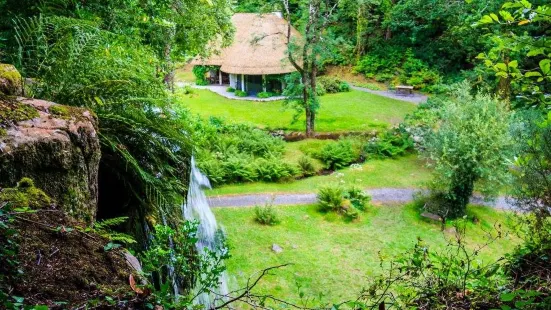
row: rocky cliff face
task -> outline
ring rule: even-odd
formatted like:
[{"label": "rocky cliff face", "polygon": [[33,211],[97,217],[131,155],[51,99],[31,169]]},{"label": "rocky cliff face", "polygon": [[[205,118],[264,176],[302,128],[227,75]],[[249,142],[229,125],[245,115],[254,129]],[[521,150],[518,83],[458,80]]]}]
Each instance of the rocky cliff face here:
[{"label": "rocky cliff face", "polygon": [[97,208],[98,186],[97,180],[100,155],[100,146],[97,134],[97,119],[92,113],[84,109],[64,106],[41,100],[0,96],[0,187],[12,187],[23,177],[28,177],[34,180],[37,187],[41,188],[61,206],[63,210],[76,219],[90,223],[94,220]]}]

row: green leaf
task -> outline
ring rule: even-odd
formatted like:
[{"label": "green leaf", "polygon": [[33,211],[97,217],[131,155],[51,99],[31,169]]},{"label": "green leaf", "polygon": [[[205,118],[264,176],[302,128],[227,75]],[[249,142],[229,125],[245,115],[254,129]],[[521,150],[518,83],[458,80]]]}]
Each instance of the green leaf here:
[{"label": "green leaf", "polygon": [[514,60],[508,63],[508,67],[513,68],[517,68],[518,66],[518,61]]},{"label": "green leaf", "polygon": [[499,22],[499,18],[496,14],[492,13],[491,12],[490,16],[494,21]]},{"label": "green leaf", "polygon": [[533,48],[535,49],[531,49],[527,54],[528,58],[529,57],[540,55],[546,54],[545,53],[545,49],[543,48]]},{"label": "green leaf", "polygon": [[536,71],[530,71],[525,74],[525,77],[540,77],[543,75],[540,72]]},{"label": "green leaf", "polygon": [[494,65],[494,67],[496,70],[503,71],[507,71],[507,65],[504,63],[498,63]]},{"label": "green leaf", "polygon": [[499,11],[499,13],[505,21],[511,22],[515,20],[514,19],[512,15],[507,11]]},{"label": "green leaf", "polygon": [[544,59],[540,61],[539,65],[542,71],[545,75],[548,75],[550,72],[551,60],[549,59]]},{"label": "green leaf", "polygon": [[513,300],[516,296],[517,295],[513,292],[509,293],[503,294],[500,296],[500,300],[504,302],[508,302]]},{"label": "green leaf", "polygon": [[493,23],[493,19],[488,15],[484,15],[479,21],[479,23],[486,24],[488,24]]}]

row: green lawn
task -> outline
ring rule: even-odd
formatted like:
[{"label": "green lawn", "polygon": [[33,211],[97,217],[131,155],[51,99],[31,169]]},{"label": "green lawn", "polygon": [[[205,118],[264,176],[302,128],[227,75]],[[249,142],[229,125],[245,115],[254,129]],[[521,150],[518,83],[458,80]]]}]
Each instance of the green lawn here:
[{"label": "green lawn", "polygon": [[417,187],[430,179],[430,171],[423,166],[423,162],[414,155],[394,159],[376,160],[369,160],[361,165],[357,168],[348,168],[338,171],[339,174],[316,176],[286,183],[264,183],[260,182],[254,183],[237,184],[227,185],[207,191],[208,196],[218,195],[260,193],[295,192],[314,192],[322,185],[343,180],[348,184],[355,184],[363,188],[370,188],[391,187],[396,188]]},{"label": "green lawn", "polygon": [[[215,213],[218,221],[225,229],[233,256],[227,262],[232,286],[244,285],[248,277],[264,268],[286,263],[294,263],[266,278],[259,286],[260,292],[273,294],[286,300],[297,301],[298,296],[296,283],[300,284],[304,293],[308,296],[327,295],[322,299],[327,302],[343,301],[357,296],[368,278],[381,272],[378,257],[379,253],[387,259],[412,248],[419,236],[433,249],[442,249],[446,243],[445,239],[454,236],[451,231],[441,232],[438,224],[432,223],[420,218],[412,206],[387,206],[373,207],[368,212],[364,213],[359,221],[347,223],[334,214],[322,214],[317,211],[315,206],[276,207],[282,221],[278,226],[263,226],[254,222],[254,208],[216,208]],[[490,231],[496,222],[507,223],[507,214],[483,207],[470,207],[469,212],[481,220],[478,224],[468,223],[466,242],[471,246],[483,244],[486,240],[484,231]],[[513,249],[516,240],[510,237],[506,237],[490,245],[482,251],[481,259],[490,261]],[[279,245],[284,249],[282,253],[276,254],[270,249],[274,243]]]},{"label": "green lawn", "polygon": [[[396,124],[403,120],[404,116],[416,109],[414,104],[387,98],[372,94],[356,91],[352,91],[347,93],[329,94],[321,97],[321,104],[316,121],[316,131],[323,132],[363,131],[386,128],[391,124]],[[282,101],[270,102],[259,102],[228,99],[207,90],[196,90],[194,96],[182,96],[182,104],[192,111],[204,117],[214,116],[221,117],[228,121],[239,123],[248,123],[262,128],[281,129],[293,131],[304,131],[303,117],[298,122],[291,124],[295,110],[284,109]]]}]

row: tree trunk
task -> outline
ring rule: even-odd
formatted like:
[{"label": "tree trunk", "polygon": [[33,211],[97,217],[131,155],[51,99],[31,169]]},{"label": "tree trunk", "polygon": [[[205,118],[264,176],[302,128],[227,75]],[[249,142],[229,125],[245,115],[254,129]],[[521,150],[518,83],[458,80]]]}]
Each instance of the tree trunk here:
[{"label": "tree trunk", "polygon": [[302,76],[302,80],[304,88],[303,89],[303,97],[305,112],[306,120],[305,118],[306,136],[309,138],[313,137],[314,133],[313,118],[315,117],[314,112],[312,108],[310,95],[311,93],[310,89],[311,85],[310,77],[308,72],[304,72]]}]

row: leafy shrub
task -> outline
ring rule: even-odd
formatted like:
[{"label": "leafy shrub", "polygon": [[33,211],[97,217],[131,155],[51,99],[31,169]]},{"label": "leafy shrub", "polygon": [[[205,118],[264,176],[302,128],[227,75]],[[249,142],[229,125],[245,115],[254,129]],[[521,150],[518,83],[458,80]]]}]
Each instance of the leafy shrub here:
[{"label": "leafy shrub", "polygon": [[196,85],[207,85],[209,84],[206,76],[206,73],[213,69],[215,67],[211,66],[197,65],[193,67],[192,71],[196,79]]},{"label": "leafy shrub", "polygon": [[195,93],[195,91],[191,86],[187,85],[186,85],[180,89],[180,92],[185,95],[191,95]]},{"label": "leafy shrub", "polygon": [[225,90],[228,92],[235,92],[236,90],[236,89],[230,86],[231,87],[229,87]]},{"label": "leafy shrub", "polygon": [[325,87],[324,84],[320,83],[317,83],[316,88],[316,92],[317,96],[322,96],[326,94],[327,92]]},{"label": "leafy shrub", "polygon": [[375,51],[363,57],[358,62],[355,68],[356,72],[364,73],[369,78],[374,78],[378,82],[387,82],[392,81],[395,83],[402,83],[414,86],[415,89],[429,90],[431,86],[437,84],[441,81],[441,77],[437,71],[433,70],[424,62],[416,57],[411,50],[407,50],[405,54],[401,51],[393,49],[389,50],[384,48],[378,51]]},{"label": "leafy shrub", "polygon": [[302,175],[306,177],[315,175],[317,171],[316,170],[313,160],[308,156],[305,155],[298,159],[298,164],[302,172]]},{"label": "leafy shrub", "polygon": [[355,187],[350,187],[345,193],[344,197],[350,201],[353,207],[361,211],[365,211],[369,205],[369,203],[371,200],[371,196],[370,196],[364,192],[361,188]]},{"label": "leafy shrub", "polygon": [[414,144],[413,140],[407,131],[402,126],[382,133],[377,137],[367,143],[364,148],[364,152],[369,156],[379,158],[393,158],[404,155],[408,152],[413,150]]},{"label": "leafy shrub", "polygon": [[344,200],[344,191],[342,187],[338,186],[326,186],[320,188],[317,195],[318,205],[320,211],[325,212],[334,211],[338,211],[342,208]]},{"label": "leafy shrub", "polygon": [[244,91],[240,90],[236,90],[235,93],[236,96],[239,97],[247,97],[248,95],[248,93]]},{"label": "leafy shrub", "polygon": [[349,92],[351,90],[350,85],[346,82],[341,82],[339,85],[339,92]]},{"label": "leafy shrub", "polygon": [[334,93],[350,91],[350,86],[346,82],[339,79],[335,77],[325,76],[323,76],[318,78],[317,82],[318,88],[320,84],[323,88],[327,93]]},{"label": "leafy shrub", "polygon": [[258,94],[257,92],[257,97],[260,98],[269,98],[273,96],[274,95],[270,92],[259,92]]},{"label": "leafy shrub", "polygon": [[336,142],[326,145],[317,156],[324,164],[326,169],[334,170],[343,168],[348,166],[354,162],[358,160],[358,154],[354,149],[352,144],[350,140],[346,139],[342,139]]},{"label": "leafy shrub", "polygon": [[286,162],[279,158],[272,157],[267,159],[263,158],[256,159],[254,162],[255,171],[257,175],[259,180],[271,182],[278,181],[291,178],[299,173],[298,168]]},{"label": "leafy shrub", "polygon": [[319,210],[323,212],[336,212],[351,220],[359,217],[359,211],[365,211],[371,198],[371,197],[358,188],[354,187],[347,189],[339,185],[335,186],[326,186],[319,189],[317,196]]},{"label": "leafy shrub", "polygon": [[255,212],[255,221],[259,223],[259,224],[272,226],[276,225],[281,222],[275,208],[273,207],[273,203],[269,202],[271,203],[268,203],[263,206],[257,205],[254,210]]},{"label": "leafy shrub", "polygon": [[284,150],[284,143],[281,138],[272,136],[266,132],[246,125],[236,124],[229,125],[217,118],[211,118],[209,122],[195,121],[196,127],[194,133],[194,138],[198,147],[196,155],[198,167],[207,175],[213,185],[217,185],[238,182],[249,182],[260,181],[275,182],[292,178],[300,174],[299,168],[284,161],[282,157]]}]

